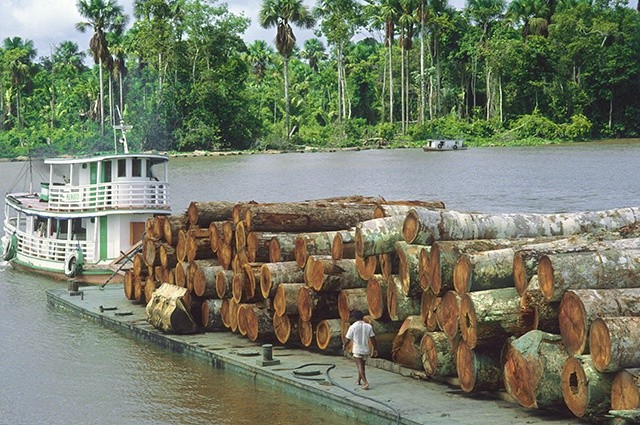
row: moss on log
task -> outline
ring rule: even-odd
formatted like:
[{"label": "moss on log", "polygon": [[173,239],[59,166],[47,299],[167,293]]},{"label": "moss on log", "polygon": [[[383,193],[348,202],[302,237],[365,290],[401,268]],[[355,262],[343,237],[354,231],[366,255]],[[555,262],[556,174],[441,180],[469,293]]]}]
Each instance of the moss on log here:
[{"label": "moss on log", "polygon": [[456,355],[456,369],[461,389],[468,393],[482,391],[494,391],[503,388],[503,370],[500,358],[500,350],[490,351],[481,351],[471,349],[464,341],[460,341],[457,348]]},{"label": "moss on log", "polygon": [[402,216],[387,217],[362,221],[356,225],[355,235],[356,255],[363,258],[379,254],[393,252],[395,249],[395,242],[403,240],[402,227],[404,220]]},{"label": "moss on log", "polygon": [[614,374],[608,374],[602,373],[596,370],[589,355],[570,357],[566,360],[561,374],[562,382],[562,391],[565,404],[574,415],[581,418],[599,419],[611,409],[611,393]]},{"label": "moss on log", "polygon": [[265,299],[274,297],[279,284],[286,282],[289,283],[300,283],[304,282],[304,270],[299,267],[295,261],[284,262],[268,263],[262,264],[260,271],[260,288],[262,295]]},{"label": "moss on log", "polygon": [[452,346],[450,340],[444,332],[425,332],[420,343],[420,348],[422,364],[427,376],[432,377],[441,377],[456,376],[456,352]]},{"label": "moss on log", "polygon": [[311,271],[305,270],[306,280],[307,285],[317,291],[338,291],[342,289],[363,288],[367,286],[367,281],[361,278],[356,269],[356,259],[349,259],[337,260],[314,257],[314,261],[311,265]]},{"label": "moss on log", "polygon": [[422,339],[427,330],[420,316],[409,316],[404,321],[393,341],[392,352],[392,360],[396,363],[408,368],[416,370],[424,370],[422,359],[421,344]]},{"label": "moss on log", "polygon": [[395,251],[399,261],[399,270],[398,275],[401,281],[403,293],[409,297],[416,298],[420,296],[423,290],[421,286],[419,272],[419,265],[420,253],[424,248],[424,246],[407,244],[405,241],[398,241],[395,245]]},{"label": "moss on log", "polygon": [[631,368],[640,367],[640,350],[637,349],[640,345],[640,317],[604,317],[595,319],[591,325],[589,335],[589,346],[593,362],[597,370],[604,372],[614,372],[626,368]]},{"label": "moss on log", "polygon": [[454,269],[453,277],[455,290],[461,294],[468,292],[513,287],[513,260],[514,250],[510,247],[497,250],[492,250],[463,254],[459,259]]}]

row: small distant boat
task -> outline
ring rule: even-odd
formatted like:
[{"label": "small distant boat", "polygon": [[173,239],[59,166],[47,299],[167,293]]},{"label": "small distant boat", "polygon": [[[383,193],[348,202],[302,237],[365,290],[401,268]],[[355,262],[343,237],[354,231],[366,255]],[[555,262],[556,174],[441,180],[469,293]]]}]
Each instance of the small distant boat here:
[{"label": "small distant boat", "polygon": [[59,278],[71,278],[82,283],[102,283],[119,280],[114,273],[113,263],[121,260],[142,237],[146,227],[146,221],[154,215],[170,215],[168,172],[168,156],[154,154],[130,154],[126,148],[124,153],[72,158],[59,158],[45,159],[44,164],[49,166],[49,175],[47,181],[41,183],[39,192],[10,193],[5,196],[5,213],[2,258],[16,267]]},{"label": "small distant boat", "polygon": [[462,139],[432,139],[427,142],[423,147],[423,151],[439,151],[462,150],[466,150],[467,148],[464,143]]}]

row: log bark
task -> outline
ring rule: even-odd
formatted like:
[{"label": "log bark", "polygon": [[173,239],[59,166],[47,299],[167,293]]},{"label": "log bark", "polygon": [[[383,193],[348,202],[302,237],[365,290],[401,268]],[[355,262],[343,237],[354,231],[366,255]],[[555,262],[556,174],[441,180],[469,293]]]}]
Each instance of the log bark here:
[{"label": "log bark", "polygon": [[560,334],[559,316],[560,304],[556,302],[548,302],[544,297],[537,283],[537,276],[534,276],[530,284],[521,296],[520,301],[520,320],[521,324],[524,329],[539,330],[554,334]]},{"label": "log bark", "polygon": [[144,261],[144,257],[141,252],[138,252],[133,255],[133,261],[132,265],[131,270],[136,277],[146,278],[148,272],[148,268]]},{"label": "log bark", "polygon": [[345,258],[355,258],[355,228],[347,230],[337,231],[334,237],[332,242],[331,255],[334,260],[339,260]]},{"label": "log bark", "polygon": [[222,308],[223,300],[217,299],[208,299],[203,301],[201,307],[202,311],[201,315],[202,317],[202,326],[205,331],[221,331],[225,329],[225,326],[222,319]]},{"label": "log bark", "polygon": [[304,282],[304,271],[298,267],[297,263],[293,261],[286,262],[266,263],[261,266],[260,273],[260,288],[262,295],[265,299],[274,297],[276,293],[277,289],[280,284],[285,282],[290,283],[300,283]]},{"label": "log bark", "polygon": [[615,374],[611,389],[611,410],[627,410],[640,409],[640,368],[623,369]]},{"label": "log bark", "polygon": [[232,298],[239,303],[250,303],[263,300],[261,292],[256,289],[256,282],[259,277],[259,269],[253,268],[249,264],[245,264],[241,272],[237,272],[233,275],[232,286]]},{"label": "log bark", "polygon": [[152,224],[152,237],[160,241],[164,241],[164,221],[166,220],[166,216],[162,215],[157,216],[153,217]]},{"label": "log bark", "polygon": [[374,204],[335,203],[311,202],[305,203],[259,204],[247,205],[244,220],[248,229],[256,231],[294,232],[315,232],[347,229],[353,227],[359,222],[366,220],[373,216]]},{"label": "log bark", "polygon": [[449,210],[441,211],[435,211],[422,208],[414,208],[407,214],[403,227],[404,239],[409,243],[430,245],[437,240],[446,240],[516,238],[546,236],[565,236],[584,233],[593,233],[597,231],[612,231],[637,222],[640,215],[640,208],[623,208],[612,210],[575,213],[543,214],[491,214],[463,213]]},{"label": "log bark", "polygon": [[252,341],[273,342],[275,339],[275,334],[273,321],[268,309],[261,305],[255,305],[245,308],[244,312],[247,323],[247,337]]},{"label": "log bark", "polygon": [[418,268],[419,284],[423,291],[430,290],[431,288],[431,269],[429,264],[431,253],[431,247],[421,246],[418,257]]},{"label": "log bark", "polygon": [[298,315],[298,297],[300,289],[306,286],[304,283],[280,283],[277,288],[275,296],[273,298],[273,307],[276,314],[280,316],[285,315]]},{"label": "log bark", "polygon": [[221,310],[220,308],[221,318],[222,322],[225,327],[226,328],[231,329],[231,312],[230,299],[226,298],[222,299]]},{"label": "log bark", "polygon": [[211,222],[216,221],[231,220],[233,213],[233,209],[236,203],[233,202],[217,201],[211,202],[191,202],[187,210],[187,216],[191,225],[201,227],[208,227]]},{"label": "log bark", "polygon": [[279,315],[274,312],[273,319],[273,324],[275,336],[276,338],[281,344],[291,346],[300,346],[299,329],[298,320],[299,320],[297,315]]},{"label": "log bark", "polygon": [[373,255],[364,258],[356,255],[355,260],[356,269],[361,279],[367,280],[377,273],[382,273],[378,264],[378,256]]},{"label": "log bark", "polygon": [[618,420],[624,421],[622,422],[615,422],[616,424],[620,423],[625,424],[636,424],[640,423],[640,409],[633,409],[631,410],[610,410],[608,415]]},{"label": "log bark", "polygon": [[350,259],[337,260],[327,259],[323,259],[315,257],[315,261],[311,265],[311,272],[306,274],[307,279],[306,284],[317,291],[339,291],[343,289],[360,288],[366,287],[367,281],[361,278],[356,270],[356,259]]},{"label": "log bark", "polygon": [[159,246],[159,250],[160,264],[165,268],[175,268],[177,264],[177,258],[174,247],[167,243],[161,243]]},{"label": "log bark", "polygon": [[563,398],[566,405],[576,417],[593,419],[600,418],[610,410],[611,406],[611,401],[612,383],[614,378],[614,374],[605,374],[597,371],[594,367],[590,356],[586,355],[585,356],[569,357],[565,362],[561,376]]},{"label": "log bark", "polygon": [[506,340],[510,335],[521,335],[532,329],[524,328],[520,320],[520,300],[514,287],[466,293],[461,296],[459,322],[462,339],[473,349]]},{"label": "log bark", "polygon": [[309,255],[331,255],[333,241],[338,232],[336,231],[324,231],[326,232],[302,233],[296,235],[294,242],[294,254],[295,260],[299,267],[303,268]]},{"label": "log bark", "polygon": [[[412,208],[419,207],[429,208],[434,210],[445,209],[445,204],[441,201],[396,201],[399,203],[385,204],[378,204],[374,211],[373,218],[380,218],[392,216],[405,216]],[[401,204],[400,202],[407,202]]]},{"label": "log bark", "polygon": [[206,299],[217,298],[218,296],[216,286],[216,274],[225,270],[222,266],[209,264],[211,265],[203,265],[198,267],[193,277],[193,287],[195,295]]},{"label": "log bark", "polygon": [[205,229],[207,234],[205,237],[201,237],[194,235],[187,235],[186,254],[186,261],[191,262],[197,259],[207,259],[214,258],[215,254],[211,249],[210,238],[208,233],[208,229]]},{"label": "log bark", "polygon": [[409,297],[413,298],[417,298],[421,296],[423,289],[421,286],[419,272],[419,264],[420,252],[426,249],[425,247],[418,245],[412,245],[402,241],[398,241],[395,245],[395,251],[399,261],[399,271],[398,275],[401,281],[403,293]]},{"label": "log bark", "polygon": [[461,388],[464,392],[493,391],[503,388],[503,370],[500,358],[499,351],[490,351],[486,352],[471,349],[464,341],[460,341],[456,353],[456,369]]},{"label": "log bark", "polygon": [[152,299],[153,294],[156,290],[158,285],[156,283],[156,279],[150,276],[145,280],[144,288],[143,286],[144,294],[143,300],[138,300],[143,303],[148,301]]},{"label": "log bark", "polygon": [[444,332],[431,332],[427,331],[423,336],[420,342],[420,349],[422,365],[428,377],[443,377],[454,376],[457,374],[456,369],[456,354],[457,344],[452,345],[452,343]]},{"label": "log bark", "polygon": [[438,306],[441,301],[441,297],[437,297],[431,290],[427,290],[422,293],[421,298],[421,305],[420,314],[422,319],[426,326],[428,331],[432,332],[438,329],[436,317],[436,311]]},{"label": "log bark", "polygon": [[420,299],[407,297],[402,290],[402,284],[398,276],[394,276],[388,283],[387,292],[387,309],[390,319],[396,321],[404,321],[407,317],[420,314]]},{"label": "log bark", "polygon": [[338,311],[337,304],[338,292],[317,292],[312,289],[305,286],[298,291],[298,300],[297,298],[298,313],[301,320],[306,321],[311,321],[313,317],[314,321],[333,318],[338,318]]},{"label": "log bark", "polygon": [[177,243],[178,234],[180,230],[186,230],[188,218],[184,215],[172,215],[167,217],[163,224],[163,237],[166,242],[172,246],[176,247],[175,246]]},{"label": "log bark", "polygon": [[532,408],[541,408],[560,407],[564,404],[561,381],[561,373],[567,357],[562,341],[560,336],[539,331],[531,331],[518,338],[510,338],[505,349],[504,380],[506,391],[515,398],[523,407]]},{"label": "log bark", "polygon": [[153,296],[147,305],[146,310],[148,322],[156,328],[164,332],[180,334],[187,334],[195,332],[197,328],[190,312],[190,303],[186,297],[188,297],[186,289],[174,285],[164,284],[155,291]]},{"label": "log bark", "polygon": [[593,362],[597,370],[604,372],[614,372],[626,368],[631,368],[640,367],[640,350],[637,349],[640,344],[640,317],[606,317],[595,319],[592,323],[590,329],[589,342],[589,346]]},{"label": "log bark", "polygon": [[317,323],[316,330],[316,343],[319,349],[323,351],[336,354],[340,353],[342,349],[341,326],[341,319],[324,319]]},{"label": "log bark", "polygon": [[559,301],[566,290],[573,289],[640,288],[640,250],[603,250],[595,252],[587,252],[546,255],[540,259],[538,269],[539,284],[544,295],[550,301]]},{"label": "log bark", "polygon": [[403,240],[402,229],[403,219],[402,215],[375,219],[363,221],[356,225],[355,236],[356,255],[362,258],[385,253],[394,252],[396,242]]},{"label": "log bark", "polygon": [[339,291],[337,303],[339,316],[341,320],[348,321],[352,312],[359,311],[366,315],[369,313],[369,307],[367,301],[367,288],[355,288],[351,289],[344,289]]},{"label": "log bark", "polygon": [[159,243],[157,239],[149,238],[145,238],[143,242],[142,249],[142,254],[145,265],[149,267],[153,267],[161,265],[160,260],[158,246],[159,248]]},{"label": "log bark", "polygon": [[469,254],[463,254],[459,259],[454,269],[454,287],[457,292],[461,294],[469,292],[503,288],[514,287],[513,276],[513,259],[514,251],[511,247],[502,249],[485,251]]},{"label": "log bark", "polygon": [[216,280],[216,293],[219,299],[225,299],[232,298],[233,294],[233,276],[236,274],[232,271],[228,270],[217,271],[215,276]]},{"label": "log bark", "polygon": [[392,360],[396,363],[408,368],[416,370],[424,370],[422,361],[421,342],[427,330],[420,316],[409,316],[404,321],[393,341],[392,354]]},{"label": "log bark", "polygon": [[577,355],[587,352],[588,332],[593,320],[599,317],[640,316],[640,288],[633,288],[629,289],[584,289],[570,290],[564,293],[560,306],[558,315],[560,331],[567,351],[570,355]]},{"label": "log bark", "polygon": [[382,275],[375,275],[367,281],[367,300],[369,315],[374,319],[381,319],[387,312],[387,300],[388,282]]},{"label": "log bark", "polygon": [[295,241],[296,233],[279,233],[272,236],[269,242],[269,262],[276,262],[291,261],[295,260]]}]

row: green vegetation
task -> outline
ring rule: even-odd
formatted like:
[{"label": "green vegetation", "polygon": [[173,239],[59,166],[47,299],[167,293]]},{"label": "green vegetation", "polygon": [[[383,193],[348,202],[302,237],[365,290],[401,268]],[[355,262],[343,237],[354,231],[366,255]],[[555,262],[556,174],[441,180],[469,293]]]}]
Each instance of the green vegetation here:
[{"label": "green vegetation", "polygon": [[[464,138],[469,146],[547,143],[640,135],[640,12],[629,8],[625,0],[511,0],[468,0],[464,10],[455,10],[444,0],[318,0],[312,9],[298,0],[263,0],[258,24],[274,30],[275,46],[261,40],[248,44],[242,38],[249,25],[248,19],[230,13],[225,3],[212,0],[135,0],[134,17],[126,18],[116,0],[78,0],[77,7],[83,20],[76,25],[90,40],[90,52],[80,52],[77,44],[67,41],[56,46],[51,56],[38,58],[32,41],[17,36],[5,39],[0,46],[0,156],[73,154],[112,150],[117,143],[111,128],[122,120],[134,127],[128,138],[131,149],[168,151],[323,148],[387,146],[420,146],[425,139],[437,137]],[[297,45],[294,30],[313,27],[318,37]],[[92,66],[87,66],[87,53],[92,55]]]}]

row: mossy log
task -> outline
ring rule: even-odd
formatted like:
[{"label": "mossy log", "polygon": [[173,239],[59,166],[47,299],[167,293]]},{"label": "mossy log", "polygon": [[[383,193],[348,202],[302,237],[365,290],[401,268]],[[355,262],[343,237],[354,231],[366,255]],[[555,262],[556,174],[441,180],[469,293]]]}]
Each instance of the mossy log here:
[{"label": "mossy log", "polygon": [[218,298],[216,287],[216,274],[225,270],[222,266],[211,264],[203,264],[198,267],[193,277],[193,291],[196,296],[207,299]]},{"label": "mossy log", "polygon": [[423,290],[421,286],[419,272],[419,264],[420,252],[426,249],[425,247],[418,245],[412,245],[402,241],[398,241],[395,245],[395,251],[399,261],[399,270],[398,275],[401,281],[403,293],[408,296],[414,298],[420,297]]},{"label": "mossy log", "polygon": [[355,258],[355,228],[352,228],[348,230],[337,231],[333,239],[332,244],[331,253],[332,259],[337,260],[345,258]]},{"label": "mossy log", "polygon": [[396,363],[408,368],[416,370],[424,370],[422,361],[421,342],[423,337],[427,330],[420,316],[409,316],[404,321],[393,341],[392,354],[392,360]]},{"label": "mossy log", "polygon": [[380,265],[378,261],[378,256],[376,255],[369,256],[364,258],[357,255],[355,257],[355,262],[356,270],[361,279],[367,280],[377,273],[381,273],[381,269]]},{"label": "mossy log", "polygon": [[381,319],[387,315],[387,301],[388,281],[381,275],[375,275],[367,281],[367,300],[369,315],[374,319]]},{"label": "mossy log", "polygon": [[527,333],[517,338],[511,338],[507,343],[505,350],[504,379],[506,391],[511,395],[524,407],[531,408],[545,408],[562,406],[564,402],[562,393],[561,374],[567,356],[560,336],[535,330]]},{"label": "mossy log", "polygon": [[640,409],[640,368],[631,368],[629,369],[623,369],[615,374],[611,389],[611,410],[627,410]]},{"label": "mossy log", "polygon": [[640,287],[640,250],[604,250],[595,252],[586,252],[544,255],[539,262],[538,271],[539,285],[548,301],[560,301],[565,291],[569,289],[596,289],[619,288],[635,288]]},{"label": "mossy log", "polygon": [[307,286],[303,283],[285,283],[283,282],[278,285],[274,298],[273,296],[273,307],[277,315],[298,315],[298,298],[300,289]]},{"label": "mossy log", "polygon": [[324,232],[302,233],[296,235],[294,242],[294,254],[295,260],[299,267],[303,268],[309,255],[332,255],[332,246],[334,238],[338,232],[336,231],[326,231]]},{"label": "mossy log", "polygon": [[219,299],[224,299],[233,298],[233,277],[235,274],[235,272],[228,270],[221,270],[216,273],[215,277],[216,279],[216,293]]},{"label": "mossy log", "polygon": [[379,254],[393,252],[395,249],[395,242],[403,240],[402,229],[402,225],[404,221],[403,216],[392,216],[382,218],[366,220],[356,224],[355,237],[356,255],[363,258]]},{"label": "mossy log", "polygon": [[325,352],[336,354],[340,353],[342,349],[341,326],[341,319],[324,319],[317,323],[316,330],[316,343],[319,349]]},{"label": "mossy log", "polygon": [[567,352],[571,355],[577,355],[588,352],[587,342],[589,328],[593,320],[599,317],[640,316],[640,288],[630,288],[628,289],[583,289],[569,290],[563,295],[559,310],[558,317],[560,330]]},{"label": "mossy log", "polygon": [[374,211],[373,218],[380,218],[392,216],[405,216],[412,208],[419,207],[428,208],[436,210],[445,208],[445,205],[443,201],[391,201],[387,204],[383,203],[377,205]]},{"label": "mossy log", "polygon": [[306,281],[307,285],[317,291],[339,291],[343,289],[360,288],[366,287],[367,281],[361,278],[356,270],[356,259],[350,259],[336,260],[314,257],[315,261],[309,265],[311,268],[310,272],[305,269]]},{"label": "mossy log", "polygon": [[191,202],[187,209],[187,216],[191,225],[201,227],[208,227],[211,222],[216,221],[231,220],[233,213],[233,209],[236,203],[235,202],[215,201],[210,202]]},{"label": "mossy log", "polygon": [[388,283],[387,290],[387,310],[390,319],[396,321],[404,321],[407,317],[420,314],[420,298],[412,298],[405,295],[402,289],[402,283],[398,276],[394,276]]},{"label": "mossy log", "polygon": [[621,424],[636,424],[640,423],[640,409],[633,409],[631,410],[610,410],[608,415],[614,418],[624,422],[613,422],[617,424],[623,423]]},{"label": "mossy log", "polygon": [[513,260],[514,250],[511,248],[502,248],[504,249],[484,251],[468,254],[463,254],[459,259],[454,269],[454,287],[457,292],[461,294],[469,292],[503,288],[514,287],[513,276]]},{"label": "mossy log", "polygon": [[367,287],[363,288],[344,289],[339,291],[337,303],[338,303],[338,311],[340,319],[347,322],[353,312],[358,311],[366,315],[369,314],[369,308],[367,300]]},{"label": "mossy log", "polygon": [[456,376],[456,354],[457,344],[452,345],[452,342],[444,332],[428,332],[424,334],[420,343],[420,348],[422,365],[428,377],[441,377]]},{"label": "mossy log", "polygon": [[226,329],[222,319],[222,308],[223,300],[217,299],[207,299],[202,302],[201,308],[202,326],[204,331],[220,331]]},{"label": "mossy log", "polygon": [[605,374],[596,370],[589,355],[581,355],[583,356],[569,357],[565,362],[561,376],[563,398],[566,405],[576,417],[594,419],[600,418],[610,410],[611,404],[612,383],[615,375],[611,373]]},{"label": "mossy log", "polygon": [[318,292],[305,286],[298,291],[298,297],[297,301],[298,311],[301,320],[306,321],[311,321],[313,317],[314,322],[315,321],[331,318],[338,318],[338,309],[337,304],[338,292]]},{"label": "mossy log", "polygon": [[285,282],[290,283],[300,283],[304,282],[304,270],[299,267],[295,261],[284,262],[268,263],[262,264],[260,271],[260,288],[262,295],[265,299],[275,296],[277,289],[280,284]]},{"label": "mossy log", "polygon": [[353,227],[359,222],[369,219],[373,214],[374,204],[340,203],[310,202],[306,203],[248,204],[243,218],[248,229],[257,231],[294,232],[315,232],[347,229]]},{"label": "mossy log", "polygon": [[589,338],[589,347],[593,362],[596,368],[602,372],[614,372],[623,369],[640,367],[640,350],[637,349],[640,345],[640,317],[605,317],[594,319],[590,327]]},{"label": "mossy log", "polygon": [[554,334],[560,334],[559,316],[560,306],[559,302],[548,302],[542,293],[537,283],[537,276],[532,276],[532,283],[529,284],[520,298],[520,320],[521,324],[524,329],[539,330]]},{"label": "mossy log", "polygon": [[245,308],[244,313],[247,323],[247,336],[251,341],[274,342],[275,338],[275,332],[272,318],[268,310],[264,305],[258,304]]},{"label": "mossy log", "polygon": [[495,344],[499,341],[505,341],[510,335],[521,335],[529,331],[520,320],[520,299],[515,288],[502,288],[468,293],[461,296],[459,318],[460,332],[463,339],[472,349],[481,346],[485,346],[489,344]]},{"label": "mossy log", "polygon": [[460,327],[460,307],[461,297],[456,291],[447,291],[441,298],[441,303],[437,306],[436,315],[436,320],[439,328],[452,340],[461,334],[459,333]]},{"label": "mossy log", "polygon": [[273,323],[274,331],[277,341],[284,345],[296,347],[301,346],[299,335],[299,320],[297,315],[279,315],[275,312],[272,319]]},{"label": "mossy log", "polygon": [[427,290],[422,293],[421,298],[421,302],[420,315],[428,331],[432,332],[438,330],[439,330],[437,321],[436,317],[436,313],[438,306],[441,302],[441,297],[436,296],[431,290]]},{"label": "mossy log", "polygon": [[274,262],[295,261],[295,243],[296,233],[277,233],[272,235],[271,239],[269,241],[269,262]]},{"label": "mossy log", "polygon": [[460,341],[457,348],[456,355],[456,369],[461,389],[468,393],[482,391],[494,391],[503,388],[503,370],[500,358],[499,350],[492,351],[472,350],[464,341]]},{"label": "mossy log", "polygon": [[190,302],[186,300],[188,296],[186,288],[182,288],[175,285],[163,284],[154,293],[146,308],[147,320],[151,325],[160,330],[167,333],[186,334],[195,332],[197,328],[190,311]]},{"label": "mossy log", "polygon": [[543,214],[526,213],[514,214],[493,214],[465,213],[449,210],[436,211],[422,208],[413,208],[406,216],[403,226],[404,239],[409,243],[429,245],[438,240],[447,240],[515,238],[549,236],[564,236],[601,231],[611,231],[637,222],[640,215],[640,208],[622,208],[613,210],[573,213]]}]

